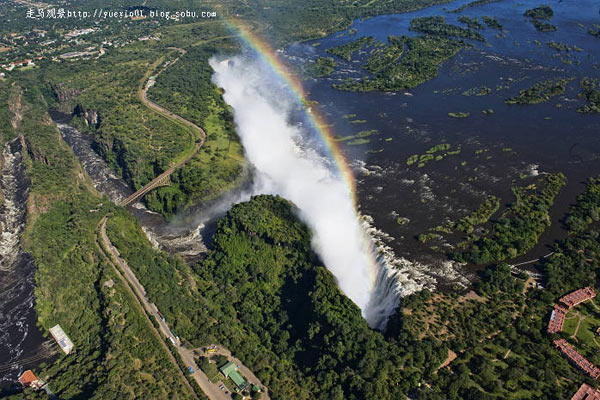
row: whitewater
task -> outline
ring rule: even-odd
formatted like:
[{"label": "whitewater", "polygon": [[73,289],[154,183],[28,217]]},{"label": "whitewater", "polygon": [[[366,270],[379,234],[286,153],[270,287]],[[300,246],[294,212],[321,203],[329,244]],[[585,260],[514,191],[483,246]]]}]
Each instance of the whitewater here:
[{"label": "whitewater", "polygon": [[286,90],[284,82],[280,82],[272,73],[268,65],[250,57],[239,56],[222,62],[213,58],[210,62],[215,72],[212,80],[224,90],[224,99],[233,108],[237,132],[245,149],[246,157],[256,170],[253,194],[277,194],[293,202],[298,208],[299,216],[307,225],[312,233],[312,246],[323,262],[335,277],[342,292],[356,304],[371,327],[381,328],[399,303],[398,286],[394,281],[395,272],[376,253],[373,243],[356,211],[353,194],[348,183],[343,180],[332,161],[321,151],[308,130],[300,123],[291,123],[291,116],[303,107]]}]

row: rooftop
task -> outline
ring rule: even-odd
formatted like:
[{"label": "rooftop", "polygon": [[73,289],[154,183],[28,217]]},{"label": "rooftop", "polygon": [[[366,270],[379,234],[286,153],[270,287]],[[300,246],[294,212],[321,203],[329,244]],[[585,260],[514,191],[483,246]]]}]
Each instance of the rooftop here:
[{"label": "rooftop", "polygon": [[579,389],[573,396],[570,400],[600,400],[600,392],[585,383],[583,383]]},{"label": "rooftop", "polygon": [[248,384],[244,378],[240,375],[235,364],[229,360],[226,364],[219,368],[222,373],[226,377],[230,378],[238,388],[242,390],[245,389]]},{"label": "rooftop", "polygon": [[69,354],[74,346],[69,338],[60,326],[58,324],[51,328],[50,327],[50,332],[65,354]]},{"label": "rooftop", "polygon": [[569,308],[571,308],[579,304],[596,296],[596,292],[590,287],[586,287],[577,290],[573,292],[562,297],[559,301]]},{"label": "rooftop", "polygon": [[567,310],[562,307],[558,305],[555,305],[551,315],[547,329],[548,333],[556,333],[562,331],[563,324],[566,316]]},{"label": "rooftop", "polygon": [[600,369],[588,360],[563,339],[559,339],[554,341],[555,345],[568,357],[570,361],[577,365],[581,370],[596,380],[600,377]]}]

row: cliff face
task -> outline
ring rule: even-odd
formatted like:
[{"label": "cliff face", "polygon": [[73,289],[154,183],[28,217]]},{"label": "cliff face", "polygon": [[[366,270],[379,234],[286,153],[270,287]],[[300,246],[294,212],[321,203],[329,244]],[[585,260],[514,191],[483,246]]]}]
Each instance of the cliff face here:
[{"label": "cliff face", "polygon": [[64,88],[60,83],[56,85],[51,85],[52,91],[54,95],[60,104],[66,104],[70,102],[76,98],[80,93],[80,91],[76,89],[68,89]]},{"label": "cliff face", "polygon": [[96,110],[88,109],[80,104],[77,104],[73,110],[73,114],[81,119],[82,123],[86,126],[96,130],[100,127],[101,121],[100,113]]}]

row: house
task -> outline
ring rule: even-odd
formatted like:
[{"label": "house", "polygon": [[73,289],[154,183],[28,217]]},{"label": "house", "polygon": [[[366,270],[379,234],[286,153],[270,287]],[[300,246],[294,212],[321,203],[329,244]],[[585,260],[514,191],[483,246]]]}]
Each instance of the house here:
[{"label": "house", "polygon": [[547,330],[548,333],[556,333],[562,331],[563,324],[566,316],[567,310],[562,307],[558,305],[555,305],[550,318]]},{"label": "house", "polygon": [[587,374],[595,380],[597,380],[600,376],[600,369],[584,357],[563,339],[553,341],[556,347],[563,352],[563,353],[568,359],[585,373]]},{"label": "house", "polygon": [[565,305],[569,309],[583,302],[593,298],[596,296],[596,292],[590,287],[584,287],[586,288],[579,289],[571,293],[566,295],[558,300]]},{"label": "house", "polygon": [[69,338],[60,326],[58,324],[51,328],[50,327],[50,332],[53,337],[59,345],[65,354],[69,354],[72,350],[74,346]]},{"label": "house", "polygon": [[248,385],[247,381],[238,373],[236,365],[230,361],[225,364],[219,368],[221,372],[226,378],[230,378],[234,383],[239,390],[245,390]]},{"label": "house", "polygon": [[583,383],[579,389],[573,396],[570,400],[600,400],[600,393],[599,391],[594,389],[590,386],[585,383]]},{"label": "house", "polygon": [[38,390],[43,384],[35,375],[32,371],[33,370],[26,370],[26,371],[22,373],[20,377],[18,379],[19,383],[24,387],[31,387],[35,389],[33,390]]}]

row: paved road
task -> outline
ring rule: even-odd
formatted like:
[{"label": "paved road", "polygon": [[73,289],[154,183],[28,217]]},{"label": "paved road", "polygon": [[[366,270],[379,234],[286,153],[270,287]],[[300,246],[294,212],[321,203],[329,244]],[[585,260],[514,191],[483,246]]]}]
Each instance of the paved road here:
[{"label": "paved road", "polygon": [[[170,350],[152,323],[141,302],[139,297],[130,286],[131,282],[123,276],[121,272],[118,268],[112,261],[112,259],[119,260],[118,252],[111,257],[105,253],[104,248],[105,248],[109,251],[114,248],[108,239],[105,232],[105,224],[108,216],[104,216],[100,222],[94,234],[95,238],[96,246],[101,254],[105,256],[114,269],[115,273],[122,281],[126,288],[133,297],[135,302],[151,327],[151,329],[156,336],[158,340],[166,351],[170,360],[182,378],[190,393],[195,394],[195,392],[187,380]],[[104,246],[99,245],[98,232],[101,232]],[[106,236],[107,242],[103,241]]]},{"label": "paved road", "polygon": [[[101,220],[100,231],[101,239],[106,249],[111,253],[112,257],[117,263],[129,283],[133,288],[138,301],[142,304],[147,313],[155,317],[158,322],[161,333],[167,338],[172,337],[169,325],[159,317],[157,308],[148,298],[145,290],[133,272],[110,241],[106,233],[106,227],[107,215]],[[204,393],[212,400],[230,400],[230,397],[225,394],[219,387],[217,383],[211,383],[208,378],[200,369],[196,364],[193,358],[193,352],[180,345],[177,340],[175,348],[186,365],[192,366],[195,372],[192,375]]]},{"label": "paved road", "polygon": [[[206,133],[201,127],[170,111],[153,102],[147,98],[147,92],[150,87],[149,81],[141,85],[138,90],[138,96],[141,102],[149,108],[155,111],[169,119],[177,121],[199,132],[201,137],[200,140],[195,142],[195,147],[194,151],[178,163],[172,166],[143,187],[122,201],[119,205],[126,206],[135,201],[151,190],[160,185],[160,181],[169,176],[178,168],[182,166],[195,156],[200,150],[206,139]],[[170,66],[177,62],[186,52],[183,49],[173,48],[181,52],[180,56],[167,65]],[[155,79],[168,67],[163,67],[154,77]],[[145,82],[146,77],[143,78]]]}]

